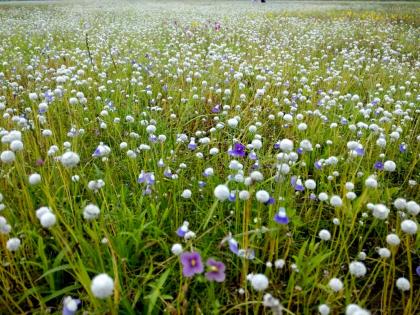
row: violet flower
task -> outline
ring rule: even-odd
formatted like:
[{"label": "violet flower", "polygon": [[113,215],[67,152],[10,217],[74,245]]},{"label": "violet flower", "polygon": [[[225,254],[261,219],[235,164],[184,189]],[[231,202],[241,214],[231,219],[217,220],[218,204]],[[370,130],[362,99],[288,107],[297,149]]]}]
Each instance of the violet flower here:
[{"label": "violet flower", "polygon": [[183,266],[183,275],[186,277],[191,277],[195,275],[195,274],[199,274],[203,272],[204,270],[204,266],[203,266],[200,254],[197,252],[185,252],[181,254],[180,259]]},{"label": "violet flower", "polygon": [[223,282],[225,279],[225,266],[223,262],[217,261],[213,259],[208,259],[206,263],[206,264],[209,268],[209,271],[205,273],[206,278],[210,281]]},{"label": "violet flower", "polygon": [[244,157],[246,154],[246,148],[243,144],[239,143],[235,143],[233,147],[233,148],[228,151],[229,155],[233,156],[234,157]]},{"label": "violet flower", "polygon": [[288,218],[284,207],[280,207],[278,212],[276,213],[274,217],[274,221],[278,223],[279,224],[287,224],[289,223],[289,219]]}]

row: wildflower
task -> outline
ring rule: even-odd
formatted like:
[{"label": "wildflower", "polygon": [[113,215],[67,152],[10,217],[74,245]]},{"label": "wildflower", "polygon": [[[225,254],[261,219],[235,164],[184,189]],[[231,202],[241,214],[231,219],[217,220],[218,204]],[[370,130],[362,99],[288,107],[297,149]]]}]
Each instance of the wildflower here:
[{"label": "wildflower", "polygon": [[182,245],[178,243],[174,244],[173,244],[171,248],[171,251],[174,255],[179,256],[181,253],[182,255],[183,250]]},{"label": "wildflower", "polygon": [[330,313],[330,309],[328,305],[324,304],[322,304],[318,306],[318,310],[321,315],[328,315]]},{"label": "wildflower", "polygon": [[155,177],[153,172],[145,172],[142,170],[137,180],[138,183],[144,183],[147,185],[151,185],[155,184]]},{"label": "wildflower", "polygon": [[267,277],[263,274],[259,274],[253,275],[255,274],[251,274],[247,276],[247,279],[251,282],[251,286],[257,291],[263,291],[268,288],[269,282],[269,281]]},{"label": "wildflower", "polygon": [[203,272],[204,268],[202,263],[200,254],[196,252],[185,252],[180,255],[180,259],[183,266],[183,275],[186,277],[191,277],[195,275],[195,274],[199,274]]},{"label": "wildflower", "polygon": [[269,201],[270,197],[269,193],[267,191],[263,190],[260,190],[256,192],[256,198],[259,202],[263,203],[267,203],[265,202]]},{"label": "wildflower", "polygon": [[222,184],[217,186],[216,187],[214,190],[214,194],[216,198],[220,201],[223,201],[229,198],[230,194],[230,192],[227,186]]},{"label": "wildflower", "polygon": [[305,186],[307,189],[314,190],[316,187],[316,182],[314,180],[310,179],[309,179],[305,181]]},{"label": "wildflower", "polygon": [[113,294],[114,286],[114,282],[112,278],[105,273],[103,273],[96,276],[92,279],[91,286],[91,290],[94,296],[100,299],[104,299],[112,295]]},{"label": "wildflower", "polygon": [[222,262],[213,260],[214,259],[208,259],[206,263],[206,264],[209,268],[209,271],[205,273],[206,278],[210,281],[223,282],[225,279],[225,266]]},{"label": "wildflower", "polygon": [[66,168],[71,168],[77,165],[80,161],[79,155],[76,153],[69,151],[68,151],[61,156],[60,160],[63,166],[68,167]]},{"label": "wildflower", "polygon": [[36,173],[29,175],[29,181],[30,185],[36,185],[40,183],[41,181],[41,175],[37,173]]},{"label": "wildflower", "polygon": [[83,217],[87,220],[92,220],[98,217],[100,213],[100,211],[99,207],[93,204],[88,204],[84,209],[83,213]]},{"label": "wildflower", "polygon": [[386,241],[387,243],[392,246],[396,246],[400,244],[400,237],[399,239],[398,235],[394,234],[389,234],[388,236],[387,234]]},{"label": "wildflower", "polygon": [[385,248],[380,248],[378,251],[379,256],[382,258],[389,258],[391,255],[391,251],[389,249]]},{"label": "wildflower", "polygon": [[92,157],[104,157],[110,154],[111,150],[109,147],[110,146],[105,145],[101,142],[98,147],[97,147],[92,155]]},{"label": "wildflower", "polygon": [[408,234],[415,235],[417,231],[417,223],[412,220],[411,220],[408,219],[401,222],[401,230],[406,233]]},{"label": "wildflower", "polygon": [[75,315],[78,308],[78,305],[82,302],[78,299],[73,299],[72,297],[68,296],[64,298],[63,302],[63,306],[62,315]]},{"label": "wildflower", "polygon": [[236,158],[240,157],[244,157],[246,154],[246,148],[243,144],[239,143],[235,143],[233,147],[233,148],[228,151],[229,155],[230,155]]},{"label": "wildflower", "polygon": [[280,224],[287,224],[289,223],[289,219],[288,218],[284,207],[280,207],[278,212],[276,213],[274,217],[274,221]]},{"label": "wildflower", "polygon": [[182,225],[183,226],[181,226],[177,229],[176,234],[180,237],[184,237],[185,235],[189,230],[189,223],[188,221],[184,221]]},{"label": "wildflower", "polygon": [[371,188],[377,188],[378,184],[376,179],[374,178],[376,177],[370,176],[365,180],[365,183],[366,187]]},{"label": "wildflower", "polygon": [[319,232],[319,236],[322,240],[327,241],[331,239],[331,235],[329,231],[325,229],[324,229]]},{"label": "wildflower", "polygon": [[3,163],[10,164],[14,162],[16,157],[15,158],[15,153],[12,151],[4,151],[0,154],[0,158]]},{"label": "wildflower", "polygon": [[14,252],[12,251],[17,251],[21,244],[21,240],[18,238],[12,238],[7,241],[6,246],[8,250]]},{"label": "wildflower", "polygon": [[191,198],[192,194],[191,190],[187,189],[186,189],[182,192],[181,196],[186,199],[187,199]]},{"label": "wildflower", "polygon": [[414,201],[409,201],[408,203],[407,201],[406,207],[407,211],[411,214],[415,216],[419,214],[420,212],[420,205],[418,204]]},{"label": "wildflower", "polygon": [[350,263],[349,268],[350,273],[356,277],[361,277],[365,275],[367,271],[365,266],[362,262],[354,261]]},{"label": "wildflower", "polygon": [[304,191],[304,187],[302,183],[301,179],[296,176],[292,176],[290,181],[292,186],[293,186],[296,191]]},{"label": "wildflower", "polygon": [[13,152],[22,151],[24,147],[22,141],[18,140],[15,140],[10,143],[10,148]]},{"label": "wildflower", "polygon": [[391,172],[395,171],[396,167],[396,163],[390,160],[389,160],[384,163],[384,170],[387,171]]},{"label": "wildflower", "polygon": [[369,314],[371,313],[366,310],[355,304],[349,304],[346,308],[346,310],[345,315],[371,315]]},{"label": "wildflower", "polygon": [[335,195],[330,198],[330,204],[335,207],[337,207],[337,208],[342,206],[342,201],[340,197],[336,195]]},{"label": "wildflower", "polygon": [[275,268],[280,269],[282,269],[283,268],[285,264],[285,260],[283,259],[277,259],[274,263]]},{"label": "wildflower", "polygon": [[380,161],[376,161],[374,164],[374,168],[378,170],[383,170],[384,168],[384,164]]},{"label": "wildflower", "polygon": [[417,266],[416,269],[416,273],[419,277],[420,275],[420,266]]},{"label": "wildflower", "polygon": [[331,289],[335,292],[341,291],[343,289],[343,285],[342,281],[337,278],[332,278],[329,282],[328,284]]},{"label": "wildflower", "polygon": [[403,198],[398,198],[396,199],[395,199],[393,204],[394,204],[395,207],[399,210],[405,209],[407,205],[407,203],[405,199]]},{"label": "wildflower", "polygon": [[403,277],[401,277],[397,279],[396,284],[397,288],[402,291],[406,291],[410,290],[410,284],[409,280]]},{"label": "wildflower", "polygon": [[250,196],[250,193],[248,191],[244,190],[243,190],[239,192],[239,199],[242,200],[248,200]]},{"label": "wildflower", "polygon": [[377,204],[373,206],[373,216],[379,219],[384,220],[388,217],[390,211],[385,205],[381,204]]}]

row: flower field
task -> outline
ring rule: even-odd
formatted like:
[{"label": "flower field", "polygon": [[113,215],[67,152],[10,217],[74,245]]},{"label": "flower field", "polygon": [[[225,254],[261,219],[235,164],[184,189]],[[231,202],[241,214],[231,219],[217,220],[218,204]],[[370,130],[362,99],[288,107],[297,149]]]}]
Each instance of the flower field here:
[{"label": "flower field", "polygon": [[420,237],[418,224],[420,209],[420,5],[416,3],[312,2],[192,1],[104,1],[0,3],[0,314],[338,314],[355,315],[378,314],[415,315],[420,311]]}]

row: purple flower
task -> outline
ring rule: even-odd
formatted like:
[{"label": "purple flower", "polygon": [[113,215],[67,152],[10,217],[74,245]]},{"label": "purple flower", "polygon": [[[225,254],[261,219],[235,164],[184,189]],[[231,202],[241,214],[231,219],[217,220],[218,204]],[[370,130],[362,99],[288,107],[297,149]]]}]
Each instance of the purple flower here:
[{"label": "purple flower", "polygon": [[195,274],[199,274],[203,272],[204,270],[204,266],[203,266],[200,254],[197,252],[185,252],[181,254],[180,259],[183,266],[183,275],[186,277],[191,277],[195,275]]},{"label": "purple flower", "polygon": [[239,246],[237,241],[235,239],[231,238],[228,241],[229,244],[229,248],[231,252],[237,255],[239,250]]},{"label": "purple flower", "polygon": [[304,191],[304,187],[301,180],[296,176],[292,176],[291,179],[291,184],[295,189],[297,191]]},{"label": "purple flower", "polygon": [[205,273],[206,278],[210,281],[223,282],[225,279],[225,266],[222,262],[214,260],[215,259],[208,259],[206,263],[206,264],[209,268],[209,271]]},{"label": "purple flower", "polygon": [[138,183],[146,183],[148,185],[153,185],[155,183],[155,179],[154,174],[153,172],[145,172],[142,170],[138,178]]},{"label": "purple flower", "polygon": [[246,154],[246,148],[243,144],[239,143],[235,143],[232,149],[228,151],[229,155],[233,156],[234,157],[244,157]]},{"label": "purple flower", "polygon": [[248,156],[249,159],[252,160],[257,160],[257,154],[253,151],[251,151]]},{"label": "purple flower", "polygon": [[365,150],[363,148],[359,147],[360,148],[356,148],[356,150],[355,150],[358,156],[363,156],[365,152]]},{"label": "purple flower", "polygon": [[213,112],[211,113],[219,113],[220,111],[220,104],[219,104],[215,106],[214,106],[211,111]]},{"label": "purple flower", "polygon": [[420,266],[417,266],[416,271],[417,275],[420,276]]},{"label": "purple flower", "polygon": [[170,168],[168,166],[164,171],[164,176],[171,179],[172,177],[172,172]]},{"label": "purple flower", "polygon": [[276,213],[274,217],[274,221],[280,224],[287,224],[289,223],[289,219],[288,218],[284,207],[280,207],[278,212]]},{"label": "purple flower", "polygon": [[321,169],[322,167],[321,163],[319,162],[321,161],[317,161],[314,163],[314,167],[317,169]]},{"label": "purple flower", "polygon": [[300,156],[303,152],[303,148],[298,148],[297,151],[297,152]]},{"label": "purple flower", "polygon": [[185,235],[189,230],[189,223],[186,221],[184,221],[182,225],[177,229],[176,234],[180,237],[184,237]]},{"label": "purple flower", "polygon": [[236,193],[235,192],[231,192],[228,198],[229,201],[234,202],[236,199]]},{"label": "purple flower", "polygon": [[374,168],[378,170],[383,170],[384,166],[384,164],[380,161],[376,161],[374,165]]},{"label": "purple flower", "polygon": [[274,149],[280,149],[280,143],[278,142],[274,144]]},{"label": "purple flower", "polygon": [[270,196],[268,201],[263,204],[267,205],[271,205],[275,203],[275,199],[274,198]]},{"label": "purple flower", "polygon": [[400,144],[399,146],[399,150],[401,153],[405,153],[407,149],[407,145],[405,144]]}]

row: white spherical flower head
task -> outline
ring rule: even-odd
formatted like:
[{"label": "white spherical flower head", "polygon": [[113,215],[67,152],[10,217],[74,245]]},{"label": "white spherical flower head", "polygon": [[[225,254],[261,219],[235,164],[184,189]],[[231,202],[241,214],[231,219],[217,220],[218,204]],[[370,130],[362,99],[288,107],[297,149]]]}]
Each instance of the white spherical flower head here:
[{"label": "white spherical flower head", "polygon": [[335,292],[337,292],[343,289],[343,284],[341,280],[337,278],[332,278],[329,282],[328,284],[331,289]]},{"label": "white spherical flower head", "polygon": [[239,199],[242,200],[248,200],[250,197],[250,193],[247,191],[245,190],[243,190],[239,192]]},{"label": "white spherical flower head", "polygon": [[378,187],[378,183],[375,177],[371,176],[369,176],[365,181],[365,183],[366,187],[371,188],[376,188]]},{"label": "white spherical flower head", "polygon": [[74,152],[68,151],[70,152],[67,152],[62,155],[60,160],[63,166],[70,168],[74,167],[80,162],[80,158],[78,154]]},{"label": "white spherical flower head", "polygon": [[186,189],[182,192],[181,196],[185,199],[187,199],[191,198],[192,194],[191,190],[187,189]]},{"label": "white spherical flower head", "polygon": [[36,173],[29,175],[29,184],[32,185],[36,185],[40,183],[41,181],[41,175],[37,173]]},{"label": "white spherical flower head", "polygon": [[330,313],[330,309],[328,305],[324,304],[322,304],[318,306],[318,310],[321,315],[328,315]]},{"label": "white spherical flower head", "polygon": [[51,212],[47,212],[40,217],[40,221],[41,225],[45,228],[49,228],[53,226],[56,222],[56,216]]},{"label": "white spherical flower head", "polygon": [[21,240],[18,238],[12,238],[7,241],[6,246],[8,250],[13,252],[18,250],[21,244]]},{"label": "white spherical flower head", "polygon": [[328,199],[328,194],[324,193],[326,192],[322,192],[318,195],[318,199],[321,201],[327,201]]},{"label": "white spherical flower head", "polygon": [[305,181],[305,187],[310,190],[314,190],[316,187],[316,182],[314,181],[315,180],[309,179]]},{"label": "white spherical flower head", "polygon": [[390,160],[389,160],[384,163],[384,170],[387,171],[392,172],[396,170],[396,163]]},{"label": "white spherical flower head", "polygon": [[356,277],[362,277],[366,274],[367,270],[365,266],[362,262],[354,261],[350,263],[349,268],[350,273]]},{"label": "white spherical flower head", "polygon": [[269,201],[270,196],[268,192],[264,190],[261,190],[257,191],[256,195],[256,199],[260,202],[263,203],[267,203],[265,202]]},{"label": "white spherical flower head", "polygon": [[401,230],[406,233],[409,234],[413,235],[417,233],[417,223],[412,220],[408,219],[401,222]]},{"label": "white spherical flower head", "polygon": [[373,208],[373,216],[381,220],[385,220],[388,216],[390,211],[385,205],[381,204],[375,204]]},{"label": "white spherical flower head", "polygon": [[403,277],[401,277],[397,279],[396,284],[397,288],[402,291],[406,291],[410,290],[410,284],[409,280]]},{"label": "white spherical flower head", "polygon": [[387,248],[379,248],[378,253],[381,258],[389,258],[391,255],[391,251]]},{"label": "white spherical flower head", "polygon": [[268,288],[269,282],[269,281],[267,277],[263,274],[255,274],[257,275],[253,275],[250,280],[251,282],[252,287],[257,291],[263,291]]},{"label": "white spherical flower head", "polygon": [[275,268],[280,269],[282,269],[283,268],[285,264],[285,260],[283,259],[277,259],[274,263]]},{"label": "white spherical flower head", "polygon": [[171,251],[174,255],[179,256],[181,253],[182,255],[183,250],[182,245],[178,243],[176,243],[172,245],[171,250]]},{"label": "white spherical flower head", "polygon": [[22,142],[23,141],[17,140],[15,140],[10,143],[10,149],[15,152],[20,151],[22,151],[24,147],[24,146]]},{"label": "white spherical flower head", "polygon": [[280,141],[280,149],[284,152],[291,152],[293,150],[294,144],[293,146],[293,141],[288,139],[284,139]]},{"label": "white spherical flower head", "polygon": [[414,201],[411,201],[407,202],[405,207],[410,214],[415,216],[419,214],[420,212],[420,205],[418,204]]},{"label": "white spherical flower head", "polygon": [[230,195],[230,193],[229,188],[225,185],[221,184],[217,186],[216,186],[214,190],[214,195],[219,201],[223,201],[228,199]]},{"label": "white spherical flower head", "polygon": [[7,151],[3,151],[0,155],[0,159],[3,163],[10,164],[14,162],[16,157],[15,158],[15,153],[13,151],[5,150]]},{"label": "white spherical flower head", "polygon": [[234,128],[236,128],[239,122],[238,121],[236,118],[232,118],[227,121],[229,127]]},{"label": "white spherical flower head", "polygon": [[84,219],[88,220],[92,220],[98,217],[100,213],[100,211],[99,207],[93,204],[89,204],[84,208],[83,215]]},{"label": "white spherical flower head", "polygon": [[406,204],[407,204],[406,200],[403,198],[397,198],[396,200],[395,198],[393,205],[394,203],[394,205],[398,210],[402,210],[406,208]]},{"label": "white spherical flower head", "polygon": [[103,273],[96,276],[92,279],[91,288],[91,290],[94,296],[100,299],[104,299],[112,295],[114,287],[114,283],[113,279],[109,276],[107,274]]},{"label": "white spherical flower head", "polygon": [[399,236],[395,234],[389,234],[388,236],[387,234],[386,241],[387,243],[392,246],[396,246],[400,244],[401,241],[400,240]]},{"label": "white spherical flower head", "polygon": [[330,204],[335,207],[341,207],[343,203],[342,204],[342,200],[339,196],[335,195],[330,198]]},{"label": "white spherical flower head", "polygon": [[324,229],[319,232],[319,236],[322,240],[327,241],[331,239],[331,235],[329,231],[325,229]]}]

